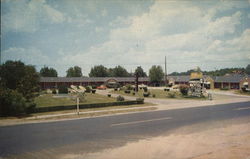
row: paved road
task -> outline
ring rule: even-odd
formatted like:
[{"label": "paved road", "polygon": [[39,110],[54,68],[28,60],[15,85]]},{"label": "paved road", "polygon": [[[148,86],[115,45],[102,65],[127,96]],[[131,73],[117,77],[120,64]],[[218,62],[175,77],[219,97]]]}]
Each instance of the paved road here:
[{"label": "paved road", "polygon": [[[12,126],[0,127],[0,158],[12,155],[17,155],[29,152],[29,153],[48,150],[52,154],[57,152],[51,149],[67,147],[67,151],[74,151],[89,152],[98,151],[105,148],[111,148],[123,145],[130,141],[135,141],[143,138],[157,136],[164,134],[174,129],[179,127],[197,123],[218,121],[222,120],[233,119],[244,117],[250,118],[250,102],[245,102],[243,103],[239,103],[202,107],[160,111],[136,113],[112,116],[100,117],[85,119],[74,120],[45,123],[29,124]],[[68,152],[59,152],[63,154]]]}]

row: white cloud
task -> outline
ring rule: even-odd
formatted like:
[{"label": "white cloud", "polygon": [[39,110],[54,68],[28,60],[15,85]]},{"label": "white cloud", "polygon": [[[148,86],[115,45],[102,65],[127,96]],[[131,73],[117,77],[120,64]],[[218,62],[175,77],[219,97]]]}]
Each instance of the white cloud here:
[{"label": "white cloud", "polygon": [[[193,6],[188,3],[180,3],[168,1],[156,1],[149,11],[139,16],[134,16],[126,18],[118,18],[109,24],[112,25],[126,22],[127,26],[114,29],[110,31],[110,40],[98,46],[94,46],[86,52],[79,52],[71,59],[89,59],[88,62],[98,64],[102,64],[115,63],[119,58],[119,63],[123,64],[144,63],[149,63],[149,64],[162,62],[162,58],[167,54],[170,61],[176,61],[180,63],[185,62],[190,62],[190,65],[196,66],[197,63],[192,64],[191,61],[196,61],[200,64],[204,63],[206,60],[210,61],[226,56],[225,60],[242,59],[242,58],[236,55],[236,51],[229,45],[225,46],[225,40],[217,40],[224,36],[234,34],[237,26],[240,25],[242,13],[238,11],[229,16],[223,16],[218,18],[214,18],[215,11],[210,13],[210,9],[206,10]],[[248,42],[243,33],[241,38],[241,42],[237,42],[234,47],[237,48],[244,44]],[[245,56],[246,58],[245,52],[237,52]],[[245,49],[249,51],[249,47]],[[231,51],[231,55],[227,53]]]},{"label": "white cloud", "polygon": [[6,13],[1,15],[2,21],[1,25],[3,28],[2,30],[5,32],[11,31],[22,32],[34,32],[39,29],[41,23],[60,23],[66,20],[65,19],[64,14],[59,11],[53,8],[47,4],[45,0],[33,0],[29,1],[21,0],[17,0],[15,1],[10,1],[8,4],[10,8],[9,12]]},{"label": "white cloud", "polygon": [[101,16],[105,17],[106,15],[107,17],[108,13],[106,9],[103,9],[101,12]]},{"label": "white cloud", "polygon": [[2,58],[4,61],[11,60],[20,60],[28,64],[41,65],[49,64],[51,61],[49,57],[44,55],[39,49],[31,47],[32,48],[20,48],[12,47],[8,49],[3,51],[2,54]]},{"label": "white cloud", "polygon": [[98,33],[103,31],[104,29],[101,27],[95,27],[95,32]]}]

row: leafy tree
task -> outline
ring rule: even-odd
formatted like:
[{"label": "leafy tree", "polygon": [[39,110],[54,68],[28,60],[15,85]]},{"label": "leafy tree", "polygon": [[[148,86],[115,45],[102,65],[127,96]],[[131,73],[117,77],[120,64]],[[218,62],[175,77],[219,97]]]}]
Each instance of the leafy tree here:
[{"label": "leafy tree", "polygon": [[102,65],[98,65],[100,66],[95,66],[92,68],[91,69],[90,74],[89,72],[89,77],[107,77],[109,73],[108,74],[108,69]]},{"label": "leafy tree", "polygon": [[41,67],[40,74],[42,77],[57,77],[57,75],[58,75],[56,70],[53,68],[45,67],[45,65],[42,69]]},{"label": "leafy tree", "polygon": [[0,88],[0,116],[13,116],[25,114],[31,110],[31,109],[35,107],[36,106],[32,103],[26,102],[26,100],[22,95],[22,94],[15,90],[13,90],[6,88]]},{"label": "leafy tree", "polygon": [[250,65],[249,63],[245,69],[246,72],[249,76],[250,74]]},{"label": "leafy tree", "polygon": [[141,66],[140,66],[136,68],[135,73],[136,74],[137,73],[139,77],[147,77],[147,75],[143,70]]},{"label": "leafy tree", "polygon": [[66,71],[67,75],[65,76],[70,77],[81,77],[82,75],[82,71],[80,67],[78,66],[73,66],[75,67],[71,67]]},{"label": "leafy tree", "polygon": [[150,81],[154,83],[158,83],[161,82],[164,76],[164,74],[163,70],[161,66],[158,66],[154,65],[154,67],[153,65],[149,71],[149,75]]},{"label": "leafy tree", "polygon": [[110,75],[112,75],[114,77],[129,77],[130,75],[127,71],[126,69],[121,66],[116,66],[115,68],[111,69],[110,70]]},{"label": "leafy tree", "polygon": [[1,112],[0,115],[17,115],[27,113],[34,109],[35,108],[35,104],[34,104],[33,100],[36,94],[35,94],[39,89],[39,75],[36,71],[34,67],[30,65],[26,65],[20,61],[6,61],[4,64],[0,65],[0,83],[1,81],[0,88],[0,108]]},{"label": "leafy tree", "polygon": [[20,79],[22,79],[25,75],[25,64],[20,61],[6,61],[5,63],[0,66],[0,72],[1,82],[4,87],[11,89],[16,89],[20,83]]},{"label": "leafy tree", "polygon": [[35,66],[27,65],[26,65],[20,61],[7,61],[7,62],[0,66],[0,70],[1,86],[2,86],[9,89],[16,90],[20,93],[25,97],[27,101],[31,101],[34,97],[35,91],[36,93],[39,89],[39,76],[34,67]]}]

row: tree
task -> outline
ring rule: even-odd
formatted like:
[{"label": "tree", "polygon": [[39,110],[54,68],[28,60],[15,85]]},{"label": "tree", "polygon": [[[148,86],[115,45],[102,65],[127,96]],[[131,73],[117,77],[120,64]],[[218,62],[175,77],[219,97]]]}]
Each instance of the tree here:
[{"label": "tree", "polygon": [[67,75],[65,76],[70,77],[81,77],[82,75],[82,71],[80,67],[78,66],[73,66],[75,67],[71,67],[66,71]]},{"label": "tree", "polygon": [[44,66],[45,67],[41,68],[40,72],[40,76],[45,77],[57,77],[57,75],[58,75],[56,70],[53,68],[46,67]]},{"label": "tree", "polygon": [[140,66],[136,68],[135,73],[136,74],[137,73],[139,77],[147,77],[147,75],[143,70],[141,66]]},{"label": "tree", "polygon": [[17,90],[13,90],[6,88],[0,88],[0,116],[8,116],[25,114],[27,109],[29,106],[25,99],[22,95],[22,94],[16,91]]},{"label": "tree", "polygon": [[90,74],[89,72],[89,77],[107,77],[108,75],[108,69],[102,65],[98,65],[100,66],[95,66],[92,68],[91,69]]},{"label": "tree", "polygon": [[111,70],[111,75],[114,77],[129,77],[130,75],[127,71],[126,69],[121,66],[117,66]]},{"label": "tree", "polygon": [[0,83],[1,81],[0,88],[0,103],[1,115],[14,115],[26,113],[31,111],[35,106],[34,101],[33,101],[37,91],[39,91],[39,75],[36,71],[34,67],[30,65],[26,65],[20,61],[6,61],[4,64],[0,65]]},{"label": "tree", "polygon": [[158,66],[154,65],[154,67],[153,65],[149,71],[149,77],[151,82],[156,83],[160,83],[162,80],[164,76],[164,74],[163,70],[161,66]]},{"label": "tree", "polygon": [[7,61],[7,62],[0,66],[0,71],[1,85],[5,88],[16,90],[20,93],[25,97],[27,101],[31,101],[35,95],[33,94],[39,90],[39,75],[36,71],[34,67],[34,66],[29,65],[25,65],[23,62],[19,61]]},{"label": "tree", "polygon": [[245,69],[245,71],[249,76],[250,74],[250,65],[249,63]]}]

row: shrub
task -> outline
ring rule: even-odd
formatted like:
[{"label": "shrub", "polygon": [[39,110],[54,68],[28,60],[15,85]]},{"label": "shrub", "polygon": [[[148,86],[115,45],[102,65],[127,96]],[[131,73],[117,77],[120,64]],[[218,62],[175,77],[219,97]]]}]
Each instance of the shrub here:
[{"label": "shrub", "polygon": [[62,85],[58,87],[58,90],[59,94],[67,94],[68,93],[68,89],[67,86],[63,85]]},{"label": "shrub", "polygon": [[144,92],[143,95],[145,97],[149,97],[150,93],[148,92]]},{"label": "shrub", "polygon": [[86,86],[85,88],[86,90],[85,91],[86,93],[90,93],[92,91],[92,87],[90,86]]},{"label": "shrub", "polygon": [[94,89],[92,89],[92,93],[95,94],[96,92],[96,90]]},{"label": "shrub", "polygon": [[245,87],[243,87],[241,88],[242,92],[247,92]]},{"label": "shrub", "polygon": [[154,94],[151,96],[154,98],[157,96]]},{"label": "shrub", "polygon": [[116,100],[119,101],[124,101],[125,100],[124,97],[119,95],[120,96],[117,96]]},{"label": "shrub", "polygon": [[135,95],[135,92],[133,92],[132,95]]},{"label": "shrub", "polygon": [[128,94],[132,91],[129,90],[125,90],[124,92]]},{"label": "shrub", "polygon": [[98,87],[95,85],[90,86],[93,88],[91,89],[96,89]]},{"label": "shrub", "polygon": [[32,102],[27,103],[25,99],[22,95],[23,94],[16,92],[18,91],[6,89],[6,90],[1,89],[0,92],[0,116],[12,116],[23,115],[30,112],[35,108],[35,104]]},{"label": "shrub", "polygon": [[188,94],[189,86],[187,85],[180,85],[179,88],[182,95],[187,95]]},{"label": "shrub", "polygon": [[133,90],[133,88],[131,84],[128,84],[124,87],[126,87],[126,90]]},{"label": "shrub", "polygon": [[164,91],[170,91],[170,88],[164,88]]},{"label": "shrub", "polygon": [[144,98],[136,98],[136,101],[143,101],[144,103]]},{"label": "shrub", "polygon": [[148,88],[147,87],[143,87],[144,92],[147,92],[148,90]]},{"label": "shrub", "polygon": [[57,93],[56,89],[53,89],[52,92],[52,94],[57,94]]},{"label": "shrub", "polygon": [[108,97],[111,97],[111,94],[107,94]]},{"label": "shrub", "polygon": [[174,92],[169,92],[167,95],[167,97],[171,98],[175,98],[176,97],[176,93]]},{"label": "shrub", "polygon": [[118,91],[118,88],[114,88],[114,91]]},{"label": "shrub", "polygon": [[223,87],[225,88],[220,88],[220,90],[229,90],[229,88],[227,87]]}]

